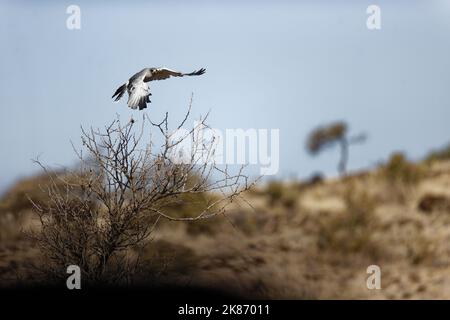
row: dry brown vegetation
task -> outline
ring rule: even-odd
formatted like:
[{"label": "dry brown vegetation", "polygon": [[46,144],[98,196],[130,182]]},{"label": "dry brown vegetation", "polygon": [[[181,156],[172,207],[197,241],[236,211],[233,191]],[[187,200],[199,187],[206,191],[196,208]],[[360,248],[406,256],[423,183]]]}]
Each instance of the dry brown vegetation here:
[{"label": "dry brown vegetation", "polygon": [[[54,172],[37,160],[35,161],[44,171],[45,186],[38,179],[35,189],[41,191],[41,198],[34,189],[29,193],[23,190],[26,183],[17,186],[7,194],[0,208],[4,213],[0,222],[5,231],[1,237],[13,241],[22,224],[24,211],[30,211],[36,214],[36,226],[26,233],[29,239],[39,250],[40,256],[32,262],[29,274],[44,283],[62,283],[66,277],[66,268],[73,264],[80,268],[85,285],[126,284],[133,280],[143,267],[141,252],[161,220],[189,222],[198,222],[223,214],[228,204],[242,195],[251,185],[241,169],[231,174],[227,167],[218,167],[212,158],[213,142],[203,138],[202,130],[207,126],[204,118],[192,129],[182,131],[182,135],[176,135],[189,117],[190,107],[185,117],[175,130],[169,130],[168,113],[160,123],[154,123],[144,116],[138,128],[134,119],[124,125],[117,119],[102,130],[82,130],[82,149],[76,152],[81,163],[77,168],[63,172]],[[153,141],[144,137],[145,125],[151,125],[162,135],[162,147],[155,147]],[[185,142],[189,142],[189,149],[179,149]],[[187,156],[189,161],[180,161],[179,155]]]},{"label": "dry brown vegetation", "polygon": [[[142,245],[140,249],[143,264],[136,274],[136,280],[149,283],[155,280],[186,285],[197,285],[234,290],[247,297],[259,298],[336,299],[348,298],[369,299],[450,298],[450,205],[450,161],[437,159],[431,163],[412,163],[402,154],[395,154],[376,170],[337,179],[330,179],[314,183],[274,181],[258,185],[245,195],[245,201],[236,199],[224,214],[205,221],[189,222],[167,221],[152,233],[151,241]],[[7,193],[1,202],[0,282],[2,286],[15,285],[29,281],[27,263],[35,261],[40,252],[17,230],[37,225],[23,196],[32,193],[49,177],[41,176],[20,182]],[[189,196],[167,207],[167,213],[176,216],[191,216],[206,204],[218,196],[213,193],[204,193],[193,198]],[[371,290],[366,289],[366,268],[373,264],[380,265],[382,272],[382,290]],[[129,254],[137,254],[137,248],[131,248]]]}]

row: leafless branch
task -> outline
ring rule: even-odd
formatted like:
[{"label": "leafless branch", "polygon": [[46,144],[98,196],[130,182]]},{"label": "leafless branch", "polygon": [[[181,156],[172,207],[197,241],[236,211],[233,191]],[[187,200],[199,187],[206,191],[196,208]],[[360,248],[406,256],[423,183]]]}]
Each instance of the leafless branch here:
[{"label": "leafless branch", "polygon": [[[34,205],[42,228],[40,232],[33,234],[48,264],[47,271],[65,277],[64,269],[70,264],[78,265],[86,278],[95,281],[107,279],[113,281],[123,279],[131,267],[126,254],[127,250],[146,243],[161,219],[173,221],[192,221],[201,220],[225,213],[227,206],[253,185],[243,173],[244,167],[232,174],[228,167],[220,168],[214,161],[214,139],[206,141],[200,131],[208,128],[205,117],[200,119],[199,123],[176,140],[169,128],[169,115],[167,112],[162,121],[154,123],[144,115],[140,127],[134,119],[123,126],[118,118],[101,130],[81,128],[83,149],[79,151],[71,144],[80,162],[79,167],[62,175],[50,172],[40,161],[36,161],[51,177],[51,185],[47,186],[50,202],[44,205]],[[190,197],[206,199],[204,205],[195,213],[185,217],[172,209],[181,202],[189,205]],[[151,139],[146,139],[145,130],[147,122],[162,135],[164,142],[160,148],[154,148]],[[191,145],[190,154],[185,155],[189,161],[176,161],[178,147],[186,141]],[[178,131],[184,127],[191,113],[192,95],[189,107],[182,121],[175,127]]]}]

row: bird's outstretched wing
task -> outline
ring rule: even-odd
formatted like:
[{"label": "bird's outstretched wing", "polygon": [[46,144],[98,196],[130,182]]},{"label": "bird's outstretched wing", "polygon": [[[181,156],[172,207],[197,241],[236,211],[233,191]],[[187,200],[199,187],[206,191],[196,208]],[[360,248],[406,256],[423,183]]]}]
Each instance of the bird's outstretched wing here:
[{"label": "bird's outstretched wing", "polygon": [[152,81],[157,80],[163,80],[171,77],[172,76],[176,77],[191,76],[196,76],[201,75],[205,73],[206,69],[202,68],[199,70],[189,73],[183,73],[166,68],[157,68],[144,78],[144,82]]}]

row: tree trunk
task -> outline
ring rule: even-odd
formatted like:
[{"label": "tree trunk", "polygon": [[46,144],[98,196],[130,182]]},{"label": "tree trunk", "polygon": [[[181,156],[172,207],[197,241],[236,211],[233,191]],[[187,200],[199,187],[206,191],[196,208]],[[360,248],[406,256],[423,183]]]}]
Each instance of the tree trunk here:
[{"label": "tree trunk", "polygon": [[340,141],[340,151],[341,151],[339,164],[338,165],[338,171],[341,176],[345,176],[346,174],[346,170],[348,159],[348,142],[346,138],[344,136]]}]

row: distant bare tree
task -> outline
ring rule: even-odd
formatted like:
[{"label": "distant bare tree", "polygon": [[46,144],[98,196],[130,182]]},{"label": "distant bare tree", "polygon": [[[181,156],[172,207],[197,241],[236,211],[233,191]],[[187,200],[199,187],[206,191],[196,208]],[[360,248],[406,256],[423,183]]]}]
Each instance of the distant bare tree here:
[{"label": "distant bare tree", "polygon": [[321,151],[336,144],[340,145],[340,159],[338,165],[338,171],[340,175],[345,175],[349,154],[349,146],[353,144],[365,142],[366,138],[366,134],[360,134],[356,136],[348,137],[347,134],[347,124],[343,122],[335,122],[327,125],[318,127],[312,131],[308,137],[306,145],[307,149],[310,154],[315,155]]},{"label": "distant bare tree", "polygon": [[[42,230],[32,234],[42,252],[45,262],[44,269],[48,274],[57,278],[66,276],[65,268],[72,264],[80,267],[85,280],[96,282],[125,280],[139,264],[139,259],[130,257],[128,249],[145,244],[160,220],[192,221],[209,218],[224,213],[228,204],[251,187],[248,177],[243,174],[243,167],[232,175],[227,167],[218,167],[213,160],[214,150],[214,139],[205,141],[201,133],[206,127],[205,117],[183,136],[176,138],[168,127],[168,113],[160,123],[153,123],[145,115],[139,128],[133,120],[123,126],[119,120],[115,120],[103,130],[82,130],[83,152],[76,151],[81,163],[80,167],[64,175],[52,174],[52,184],[46,188],[51,200],[45,205],[35,204]],[[191,195],[214,193],[214,197],[194,216],[183,217],[170,215],[170,207]],[[144,127],[149,124],[163,137],[162,147],[155,147],[151,140],[144,141]],[[178,151],[177,147],[188,140],[191,147],[189,161],[175,161],[174,154]],[[176,129],[182,129],[191,111],[191,104],[183,120]],[[200,151],[202,157],[197,156]]]}]

